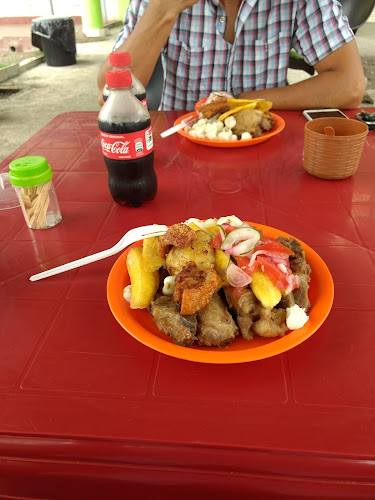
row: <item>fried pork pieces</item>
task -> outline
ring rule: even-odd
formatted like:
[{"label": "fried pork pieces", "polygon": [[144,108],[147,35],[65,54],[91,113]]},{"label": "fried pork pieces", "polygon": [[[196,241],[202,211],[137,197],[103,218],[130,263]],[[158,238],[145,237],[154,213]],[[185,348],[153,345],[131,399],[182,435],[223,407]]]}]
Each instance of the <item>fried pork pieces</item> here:
[{"label": "fried pork pieces", "polygon": [[[175,275],[175,288],[173,297],[168,297],[158,294],[151,304],[150,311],[159,330],[170,336],[176,344],[189,347],[195,342],[202,346],[226,347],[239,335],[248,340],[252,340],[255,335],[267,338],[283,336],[287,330],[286,321],[286,308],[296,304],[308,311],[310,304],[308,297],[308,290],[311,270],[305,259],[304,252],[300,244],[294,239],[279,238],[278,241],[294,251],[294,255],[290,257],[291,270],[299,276],[301,285],[281,300],[275,308],[264,307],[256,297],[250,288],[236,289],[228,285],[218,291],[217,276],[214,267],[213,249],[210,244],[210,239],[204,231],[196,231],[196,238],[181,225],[174,225],[159,241],[159,253],[167,256],[167,269],[170,275]],[[173,246],[173,242],[181,246]]]}]

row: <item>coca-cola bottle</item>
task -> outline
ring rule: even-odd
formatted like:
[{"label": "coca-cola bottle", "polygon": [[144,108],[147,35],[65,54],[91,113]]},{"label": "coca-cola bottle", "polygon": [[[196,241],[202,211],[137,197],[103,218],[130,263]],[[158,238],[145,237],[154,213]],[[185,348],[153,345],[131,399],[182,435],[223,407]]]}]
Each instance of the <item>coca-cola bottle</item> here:
[{"label": "coca-cola bottle", "polygon": [[108,98],[101,109],[99,114],[98,121],[103,155],[108,171],[108,183],[110,192],[115,201],[121,205],[129,204],[135,207],[141,206],[143,202],[151,200],[155,197],[157,190],[157,180],[154,168],[153,140],[151,122],[149,112],[131,92],[132,78],[130,70],[111,70],[106,73],[106,83],[110,89]]},{"label": "coca-cola bottle", "polygon": [[[110,65],[113,70],[126,69],[131,72],[131,58],[129,52],[112,52],[109,56],[109,61]],[[147,109],[146,91],[143,85],[139,80],[132,72],[132,85],[131,92],[143,103]],[[109,92],[108,86],[106,84],[103,91],[103,98],[104,102],[107,100]]]}]

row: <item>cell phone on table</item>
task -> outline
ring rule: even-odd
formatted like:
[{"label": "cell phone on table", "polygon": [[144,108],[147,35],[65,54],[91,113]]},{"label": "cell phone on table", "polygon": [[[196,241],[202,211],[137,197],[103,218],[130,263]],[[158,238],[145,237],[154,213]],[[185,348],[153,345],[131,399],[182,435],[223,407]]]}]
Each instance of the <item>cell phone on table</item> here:
[{"label": "cell phone on table", "polygon": [[348,118],[341,110],[337,109],[313,109],[311,110],[305,110],[303,111],[303,115],[308,121],[318,118],[331,117],[335,117]]}]

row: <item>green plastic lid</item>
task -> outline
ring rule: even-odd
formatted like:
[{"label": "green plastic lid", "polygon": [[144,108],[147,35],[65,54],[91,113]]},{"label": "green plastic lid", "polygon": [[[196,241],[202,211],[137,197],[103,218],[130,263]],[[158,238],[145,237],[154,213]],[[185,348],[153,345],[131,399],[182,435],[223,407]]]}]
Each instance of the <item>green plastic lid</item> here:
[{"label": "green plastic lid", "polygon": [[44,157],[40,156],[27,156],[12,161],[9,165],[9,179],[12,185],[25,187],[29,186],[33,186],[45,183],[51,179],[53,175],[51,168]]}]

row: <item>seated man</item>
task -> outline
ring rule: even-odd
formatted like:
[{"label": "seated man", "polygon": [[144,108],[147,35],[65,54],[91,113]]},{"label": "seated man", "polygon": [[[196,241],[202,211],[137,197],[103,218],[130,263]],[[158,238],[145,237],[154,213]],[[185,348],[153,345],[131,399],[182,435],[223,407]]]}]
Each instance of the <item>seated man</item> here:
[{"label": "seated man", "polygon": [[[131,53],[132,71],[146,87],[161,52],[164,71],[164,83],[160,109],[193,109],[196,101],[209,95],[211,91],[224,90],[237,97],[252,98],[262,98],[272,101],[274,109],[340,108],[345,109],[355,108],[360,105],[365,89],[363,69],[354,36],[337,0],[281,0],[274,2],[267,0],[131,0],[125,19],[124,26],[113,49]],[[316,76],[289,86],[286,83],[289,54],[293,46],[317,72]],[[110,67],[107,59],[100,69],[98,77],[99,100],[102,105],[102,92],[105,82],[105,73]]]}]

